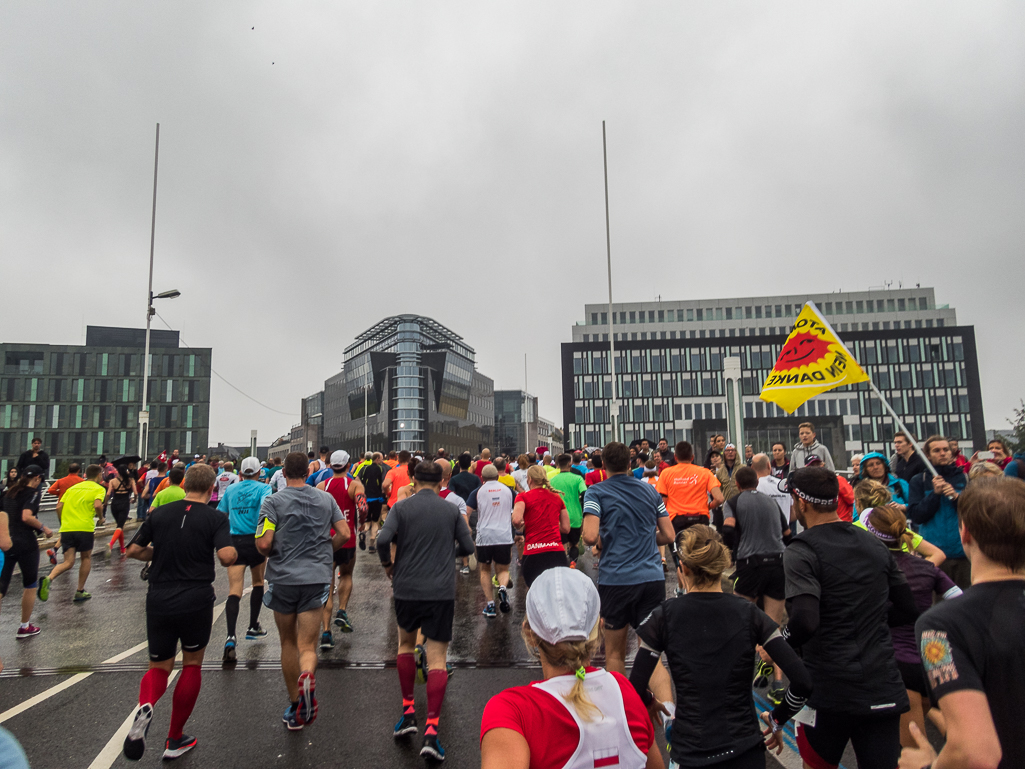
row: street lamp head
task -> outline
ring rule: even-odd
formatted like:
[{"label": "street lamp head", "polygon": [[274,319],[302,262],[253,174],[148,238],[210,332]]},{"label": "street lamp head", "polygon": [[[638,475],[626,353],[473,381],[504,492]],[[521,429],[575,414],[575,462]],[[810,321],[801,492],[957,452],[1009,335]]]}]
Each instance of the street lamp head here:
[{"label": "street lamp head", "polygon": [[168,299],[180,297],[181,293],[179,290],[173,289],[156,294],[153,298],[156,299]]}]

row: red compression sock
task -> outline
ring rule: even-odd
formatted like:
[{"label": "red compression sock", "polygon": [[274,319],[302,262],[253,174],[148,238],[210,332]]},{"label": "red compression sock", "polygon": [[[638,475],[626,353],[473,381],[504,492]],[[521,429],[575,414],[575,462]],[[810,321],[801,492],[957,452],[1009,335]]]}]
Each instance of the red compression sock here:
[{"label": "red compression sock", "polygon": [[408,703],[412,703],[414,699],[414,691],[416,672],[416,667],[414,655],[410,653],[398,654],[396,660],[401,692],[405,709]]},{"label": "red compression sock", "polygon": [[428,729],[426,733],[430,733],[432,727],[436,733],[446,689],[448,677],[447,670],[428,670],[427,691],[427,721]]},{"label": "red compression sock", "polygon": [[140,683],[139,702],[139,706],[147,704],[155,705],[166,690],[169,674],[167,671],[157,668],[151,668],[143,677]]},{"label": "red compression sock", "polygon": [[181,739],[183,727],[191,714],[196,702],[201,686],[201,668],[195,664],[183,667],[173,694],[173,704],[168,737],[172,739]]}]

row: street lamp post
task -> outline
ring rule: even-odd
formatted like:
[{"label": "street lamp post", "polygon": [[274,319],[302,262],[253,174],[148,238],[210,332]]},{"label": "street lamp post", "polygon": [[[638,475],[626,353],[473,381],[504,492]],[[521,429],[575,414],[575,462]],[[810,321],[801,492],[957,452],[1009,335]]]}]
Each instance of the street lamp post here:
[{"label": "street lamp post", "polygon": [[368,446],[368,395],[370,386],[369,384],[364,387],[364,455],[369,451]]},{"label": "street lamp post", "polygon": [[151,319],[155,312],[153,305],[154,299],[177,298],[181,293],[175,289],[162,292],[156,295],[153,294],[153,282],[156,204],[157,198],[157,178],[159,151],[159,122],[156,128],[153,199],[152,205],[151,234],[145,340],[145,350],[143,362],[143,372],[142,405],[139,414],[139,447],[138,454],[143,460],[147,459],[149,418],[148,407],[148,385],[150,362]]}]

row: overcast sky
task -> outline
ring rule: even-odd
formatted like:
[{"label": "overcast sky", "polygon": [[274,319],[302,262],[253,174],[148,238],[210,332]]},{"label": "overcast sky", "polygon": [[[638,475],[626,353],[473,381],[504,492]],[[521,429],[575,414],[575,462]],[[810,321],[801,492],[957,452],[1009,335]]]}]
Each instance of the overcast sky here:
[{"label": "overcast sky", "polygon": [[430,315],[464,337],[498,388],[522,388],[525,352],[542,415],[562,423],[560,348],[588,303],[607,299],[600,121],[608,120],[613,274],[617,302],[878,288],[888,281],[935,286],[937,303],[955,306],[959,322],[977,327],[987,427],[1001,428],[1025,390],[1020,321],[1025,230],[1025,6],[1022,2],[920,3],[496,3],[294,3],[238,2],[3,2],[0,6],[0,248],[3,266],[0,341],[82,343],[85,324],[139,326],[144,323],[155,123],[162,124],[154,290],[181,289],[182,296],[157,308],[190,345],[213,347],[214,370],[281,415],[255,405],[213,378],[210,440],[245,444],[253,427],[264,444],[298,421],[299,401],[340,368],[343,350],[358,333],[390,314]]}]

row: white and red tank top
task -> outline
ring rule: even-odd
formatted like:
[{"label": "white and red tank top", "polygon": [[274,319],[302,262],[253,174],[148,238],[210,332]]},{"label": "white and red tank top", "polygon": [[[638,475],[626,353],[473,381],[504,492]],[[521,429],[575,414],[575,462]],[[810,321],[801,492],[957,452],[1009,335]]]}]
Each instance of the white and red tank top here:
[{"label": "white and red tank top", "polygon": [[346,476],[341,478],[332,477],[325,482],[325,489],[336,501],[350,530],[350,538],[343,544],[341,549],[352,549],[356,547],[357,513],[355,502],[351,499],[348,492],[349,486],[353,480]]}]

